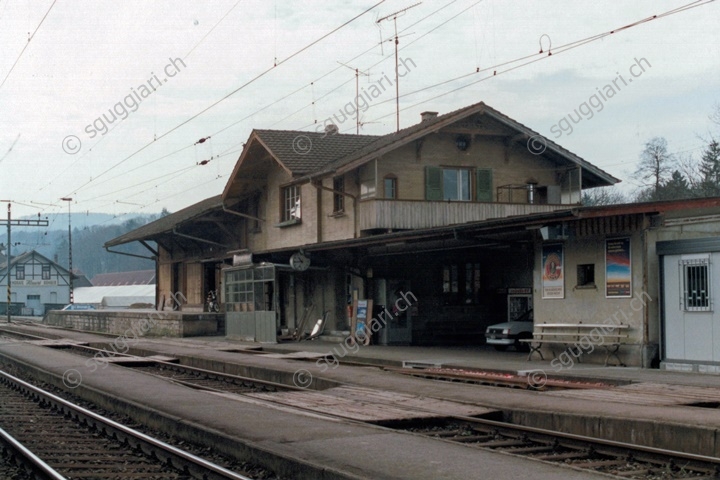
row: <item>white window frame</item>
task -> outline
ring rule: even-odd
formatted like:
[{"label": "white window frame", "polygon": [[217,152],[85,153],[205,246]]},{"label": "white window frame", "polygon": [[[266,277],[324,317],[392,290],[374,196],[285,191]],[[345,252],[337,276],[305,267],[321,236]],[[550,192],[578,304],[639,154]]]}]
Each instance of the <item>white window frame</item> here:
[{"label": "white window frame", "polygon": [[291,185],[282,189],[283,209],[282,221],[301,220],[301,194],[299,185]]},{"label": "white window frame", "polygon": [[[443,192],[443,201],[472,201],[473,196],[472,193],[472,182],[471,173],[468,168],[458,167],[442,167],[443,182],[442,186]],[[454,182],[457,195],[458,198],[448,198],[445,180],[446,180],[446,173],[450,172],[454,172],[455,176]],[[467,198],[463,198],[463,194],[466,194]]]},{"label": "white window frame", "polygon": [[[711,263],[709,254],[705,255],[683,255],[679,263],[679,274],[681,287],[680,292],[680,310],[688,312],[707,312],[712,311]],[[695,270],[703,266],[704,274],[697,274],[703,270]],[[698,286],[704,288],[704,290],[696,291]],[[690,272],[691,268],[695,273]]]}]

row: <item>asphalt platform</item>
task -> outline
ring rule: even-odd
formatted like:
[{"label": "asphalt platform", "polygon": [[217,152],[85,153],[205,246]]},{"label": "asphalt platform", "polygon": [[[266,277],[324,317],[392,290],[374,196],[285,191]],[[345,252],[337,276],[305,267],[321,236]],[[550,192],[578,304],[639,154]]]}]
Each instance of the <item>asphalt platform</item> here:
[{"label": "asphalt platform", "polygon": [[[527,354],[512,351],[498,352],[487,347],[440,348],[367,346],[350,348],[346,345],[315,340],[278,344],[255,344],[219,337],[141,338],[128,340],[131,354],[175,357],[183,364],[278,381],[290,385],[315,387],[341,385],[485,408],[514,423],[718,457],[720,453],[720,408],[711,408],[713,399],[720,403],[720,376],[580,363],[557,373],[549,360],[527,362]],[[112,406],[150,424],[173,424],[174,434],[196,441],[204,441],[221,450],[238,452],[292,478],[453,479],[486,478],[598,478],[602,476],[398,432],[359,421],[345,421],[285,408],[192,389],[114,365],[94,370],[87,367],[87,359],[68,352],[15,341],[0,342],[0,354],[22,368],[38,368],[46,381],[60,385],[69,369],[80,373],[82,379],[74,388],[75,393],[104,406]],[[546,391],[438,381],[397,374],[377,367],[403,367],[440,366],[445,369],[506,374],[511,377],[575,383],[582,387]],[[100,345],[115,341],[111,336],[15,323],[12,327],[32,333]]]}]

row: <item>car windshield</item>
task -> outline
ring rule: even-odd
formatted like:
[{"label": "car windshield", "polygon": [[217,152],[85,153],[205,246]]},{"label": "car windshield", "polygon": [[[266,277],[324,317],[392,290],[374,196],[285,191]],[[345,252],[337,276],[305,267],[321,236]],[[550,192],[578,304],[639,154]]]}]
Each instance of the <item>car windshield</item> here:
[{"label": "car windshield", "polygon": [[521,322],[533,322],[534,318],[533,317],[533,310],[531,309],[524,313],[514,320],[514,321]]}]

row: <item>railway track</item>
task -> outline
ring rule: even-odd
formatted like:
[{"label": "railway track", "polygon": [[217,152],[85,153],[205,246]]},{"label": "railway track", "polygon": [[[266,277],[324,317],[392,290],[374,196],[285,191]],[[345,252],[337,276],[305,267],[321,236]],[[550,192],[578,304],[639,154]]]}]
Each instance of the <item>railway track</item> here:
[{"label": "railway track", "polygon": [[452,418],[416,421],[396,424],[392,428],[470,447],[494,451],[572,467],[576,469],[597,472],[621,478],[645,480],[720,478],[720,458],[709,457],[636,445],[542,429],[509,424],[499,421],[470,417]]},{"label": "railway track", "polygon": [[3,400],[0,404],[0,427],[3,431],[2,439],[5,455],[26,472],[38,478],[49,478],[55,480],[70,478],[99,479],[122,478],[169,479],[218,479],[251,480],[249,477],[236,473],[85,409],[0,370],[0,394]]},{"label": "railway track", "polygon": [[[565,464],[580,470],[588,470],[618,477],[646,480],[660,480],[680,478],[720,478],[720,458],[710,457],[624,443],[507,423],[483,418],[467,417],[447,417],[441,412],[432,412],[439,416],[429,419],[380,423],[385,427],[433,438],[439,441],[458,443],[469,447],[485,449],[534,459],[540,461]],[[240,377],[164,362],[136,368],[192,387],[224,392],[245,393],[256,391],[269,391],[300,390],[287,386],[250,378]],[[465,381],[464,372],[438,370],[426,372],[415,370],[405,373],[434,380]],[[502,383],[503,379],[492,375],[479,378],[468,378],[469,383],[489,384]],[[99,350],[72,346],[72,350],[90,357]],[[528,388],[527,380],[512,378],[511,388]],[[381,408],[378,404],[367,408]],[[582,385],[574,388],[585,388],[589,386]]]}]

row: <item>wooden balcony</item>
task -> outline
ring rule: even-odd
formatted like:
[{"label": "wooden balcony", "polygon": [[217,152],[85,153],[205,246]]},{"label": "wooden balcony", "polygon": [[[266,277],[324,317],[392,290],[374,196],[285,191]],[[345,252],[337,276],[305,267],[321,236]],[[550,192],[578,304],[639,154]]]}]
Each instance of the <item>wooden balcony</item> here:
[{"label": "wooden balcony", "polygon": [[454,202],[372,199],[360,201],[359,225],[361,231],[376,229],[410,229],[427,228],[513,216],[549,212],[556,210],[571,208],[571,205],[541,204]]}]

